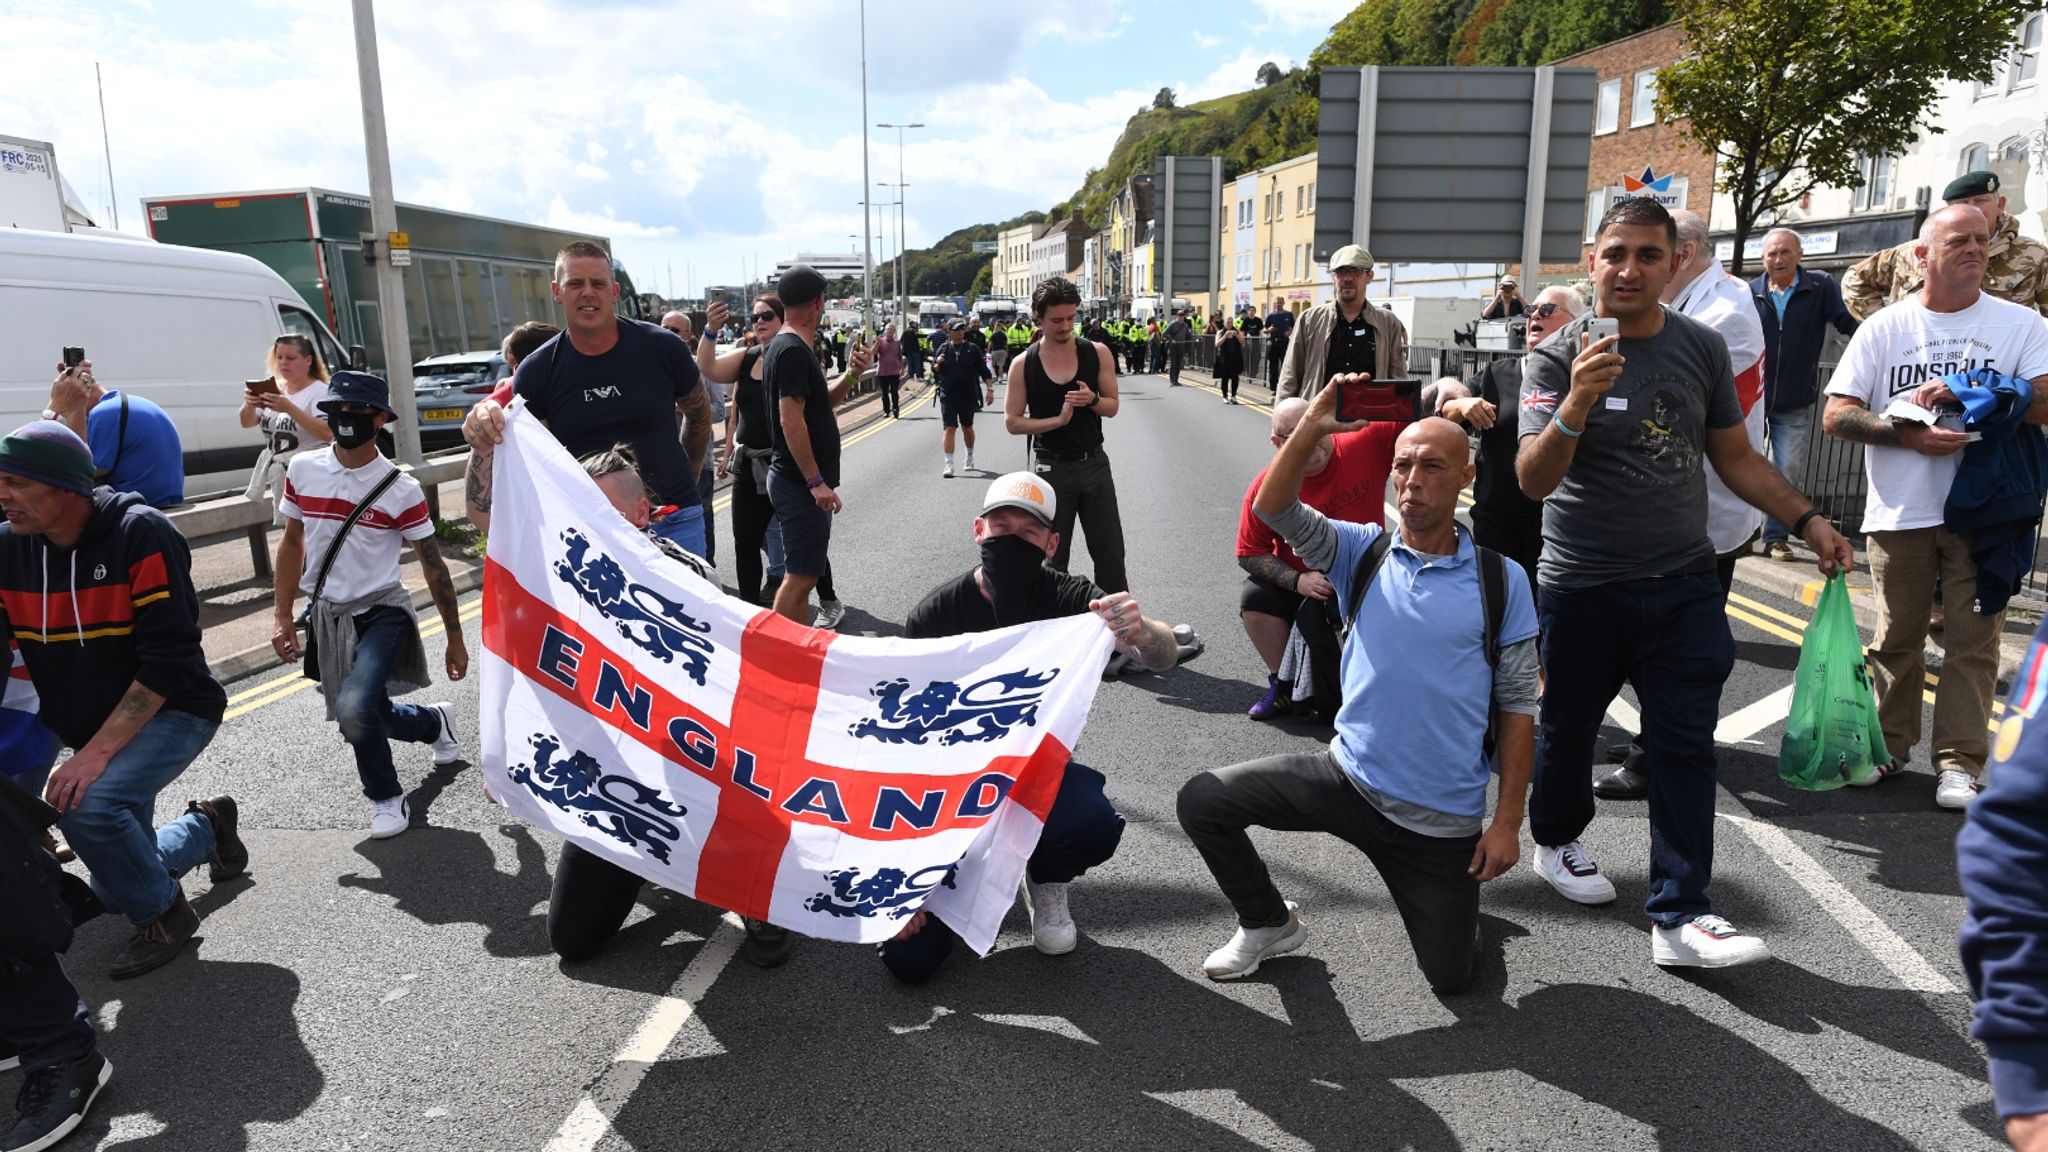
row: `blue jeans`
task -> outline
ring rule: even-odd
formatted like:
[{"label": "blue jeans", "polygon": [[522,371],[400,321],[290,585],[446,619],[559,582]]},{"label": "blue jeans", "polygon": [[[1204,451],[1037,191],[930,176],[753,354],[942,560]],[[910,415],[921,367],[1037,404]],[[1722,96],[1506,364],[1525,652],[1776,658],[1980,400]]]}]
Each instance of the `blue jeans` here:
[{"label": "blue jeans", "polygon": [[[1767,413],[1768,440],[1767,447],[1773,464],[1796,488],[1804,469],[1811,428],[1812,409],[1807,407],[1791,411]],[[1789,539],[1788,525],[1766,516],[1762,538],[1766,544]]]},{"label": "blue jeans", "polygon": [[1712,868],[1717,776],[1714,741],[1721,689],[1734,664],[1733,644],[1715,571],[1624,581],[1578,590],[1540,589],[1539,612],[1546,675],[1529,808],[1531,836],[1539,845],[1557,847],[1578,839],[1593,820],[1595,805],[1590,769],[1605,710],[1625,681],[1635,686],[1641,706],[1644,746],[1655,750],[1648,801],[1651,827],[1650,886],[1645,912],[1660,926],[1675,927],[1711,910],[1707,895]]},{"label": "blue jeans", "polygon": [[706,530],[703,506],[692,506],[651,522],[648,528],[655,536],[667,540],[693,555],[701,558],[706,556]]},{"label": "blue jeans", "polygon": [[148,925],[166,912],[177,896],[177,877],[214,856],[214,837],[211,823],[198,812],[188,812],[160,829],[152,830],[158,793],[178,778],[215,735],[219,723],[175,710],[162,710],[109,760],[106,771],[86,789],[82,802],[59,820],[59,829],[89,871],[94,890],[106,907],[120,911],[136,926]]},{"label": "blue jeans", "polygon": [[393,703],[386,688],[394,663],[416,625],[409,612],[393,607],[377,607],[356,616],[357,643],[350,667],[336,698],[336,710],[342,736],[353,750],[364,795],[373,802],[396,798],[404,794],[397,778],[389,741],[393,739],[414,743],[431,743],[442,733],[439,714],[421,705]]},{"label": "blue jeans", "polygon": [[[1089,868],[1107,861],[1119,844],[1126,820],[1104,794],[1105,779],[1100,772],[1070,761],[1026,870],[1031,883],[1069,883]],[[929,979],[950,952],[958,936],[936,917],[928,917],[923,928],[911,937],[883,942],[878,948],[885,967],[901,981],[917,984]]]}]

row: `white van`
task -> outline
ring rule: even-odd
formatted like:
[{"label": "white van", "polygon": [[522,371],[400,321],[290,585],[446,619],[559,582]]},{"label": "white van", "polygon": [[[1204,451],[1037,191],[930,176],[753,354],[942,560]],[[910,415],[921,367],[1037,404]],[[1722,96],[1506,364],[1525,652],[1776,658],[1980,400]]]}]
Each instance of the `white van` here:
[{"label": "white van", "polygon": [[292,331],[312,338],[330,372],[348,366],[348,356],[294,290],[270,268],[249,256],[134,239],[0,228],[0,434],[40,416],[65,346],[82,346],[101,385],[147,397],[162,406],[177,425],[184,454],[187,499],[244,486],[262,443],[257,430],[241,428],[237,416],[245,381],[264,375],[267,352],[277,336]]}]

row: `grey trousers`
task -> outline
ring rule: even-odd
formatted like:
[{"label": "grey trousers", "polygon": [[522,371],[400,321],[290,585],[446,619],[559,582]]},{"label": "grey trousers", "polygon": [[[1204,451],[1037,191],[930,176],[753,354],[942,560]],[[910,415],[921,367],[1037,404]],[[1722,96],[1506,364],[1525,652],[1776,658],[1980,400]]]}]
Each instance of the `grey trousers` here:
[{"label": "grey trousers", "polygon": [[1326,748],[1315,752],[1281,754],[1193,776],[1178,792],[1177,818],[1247,929],[1284,923],[1287,911],[1281,894],[1245,830],[1251,825],[1281,831],[1321,831],[1335,835],[1362,851],[1378,870],[1402,918],[1421,972],[1437,993],[1463,992],[1472,982],[1477,951],[1479,883],[1468,871],[1479,836],[1448,838],[1425,836],[1391,822],[1360,794]]}]

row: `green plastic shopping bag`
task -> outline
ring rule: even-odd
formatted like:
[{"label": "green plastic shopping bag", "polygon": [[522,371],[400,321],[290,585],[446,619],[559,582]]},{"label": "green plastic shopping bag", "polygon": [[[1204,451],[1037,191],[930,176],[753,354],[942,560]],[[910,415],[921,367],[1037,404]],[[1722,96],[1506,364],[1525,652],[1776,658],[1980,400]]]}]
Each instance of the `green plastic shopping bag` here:
[{"label": "green plastic shopping bag", "polygon": [[1804,635],[1796,673],[1793,698],[1779,754],[1779,773],[1784,782],[1800,789],[1823,791],[1867,780],[1888,758],[1867,662],[1854,617],[1845,575],[1839,572],[1828,580]]}]

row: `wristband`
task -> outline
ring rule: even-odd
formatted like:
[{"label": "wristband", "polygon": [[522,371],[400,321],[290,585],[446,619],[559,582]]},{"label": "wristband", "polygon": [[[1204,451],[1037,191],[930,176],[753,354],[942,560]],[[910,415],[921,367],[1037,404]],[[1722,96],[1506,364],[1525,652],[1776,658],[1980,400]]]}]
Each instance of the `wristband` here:
[{"label": "wristband", "polygon": [[824,486],[826,482],[822,475],[811,477],[806,483],[807,489],[813,490],[821,486]]},{"label": "wristband", "polygon": [[1577,430],[1573,429],[1563,421],[1561,414],[1553,414],[1553,426],[1563,434],[1575,440],[1583,434],[1583,428]]},{"label": "wristband", "polygon": [[1792,528],[1792,535],[1803,539],[1803,532],[1808,523],[1822,514],[1820,509],[1813,507],[1797,518]]}]

